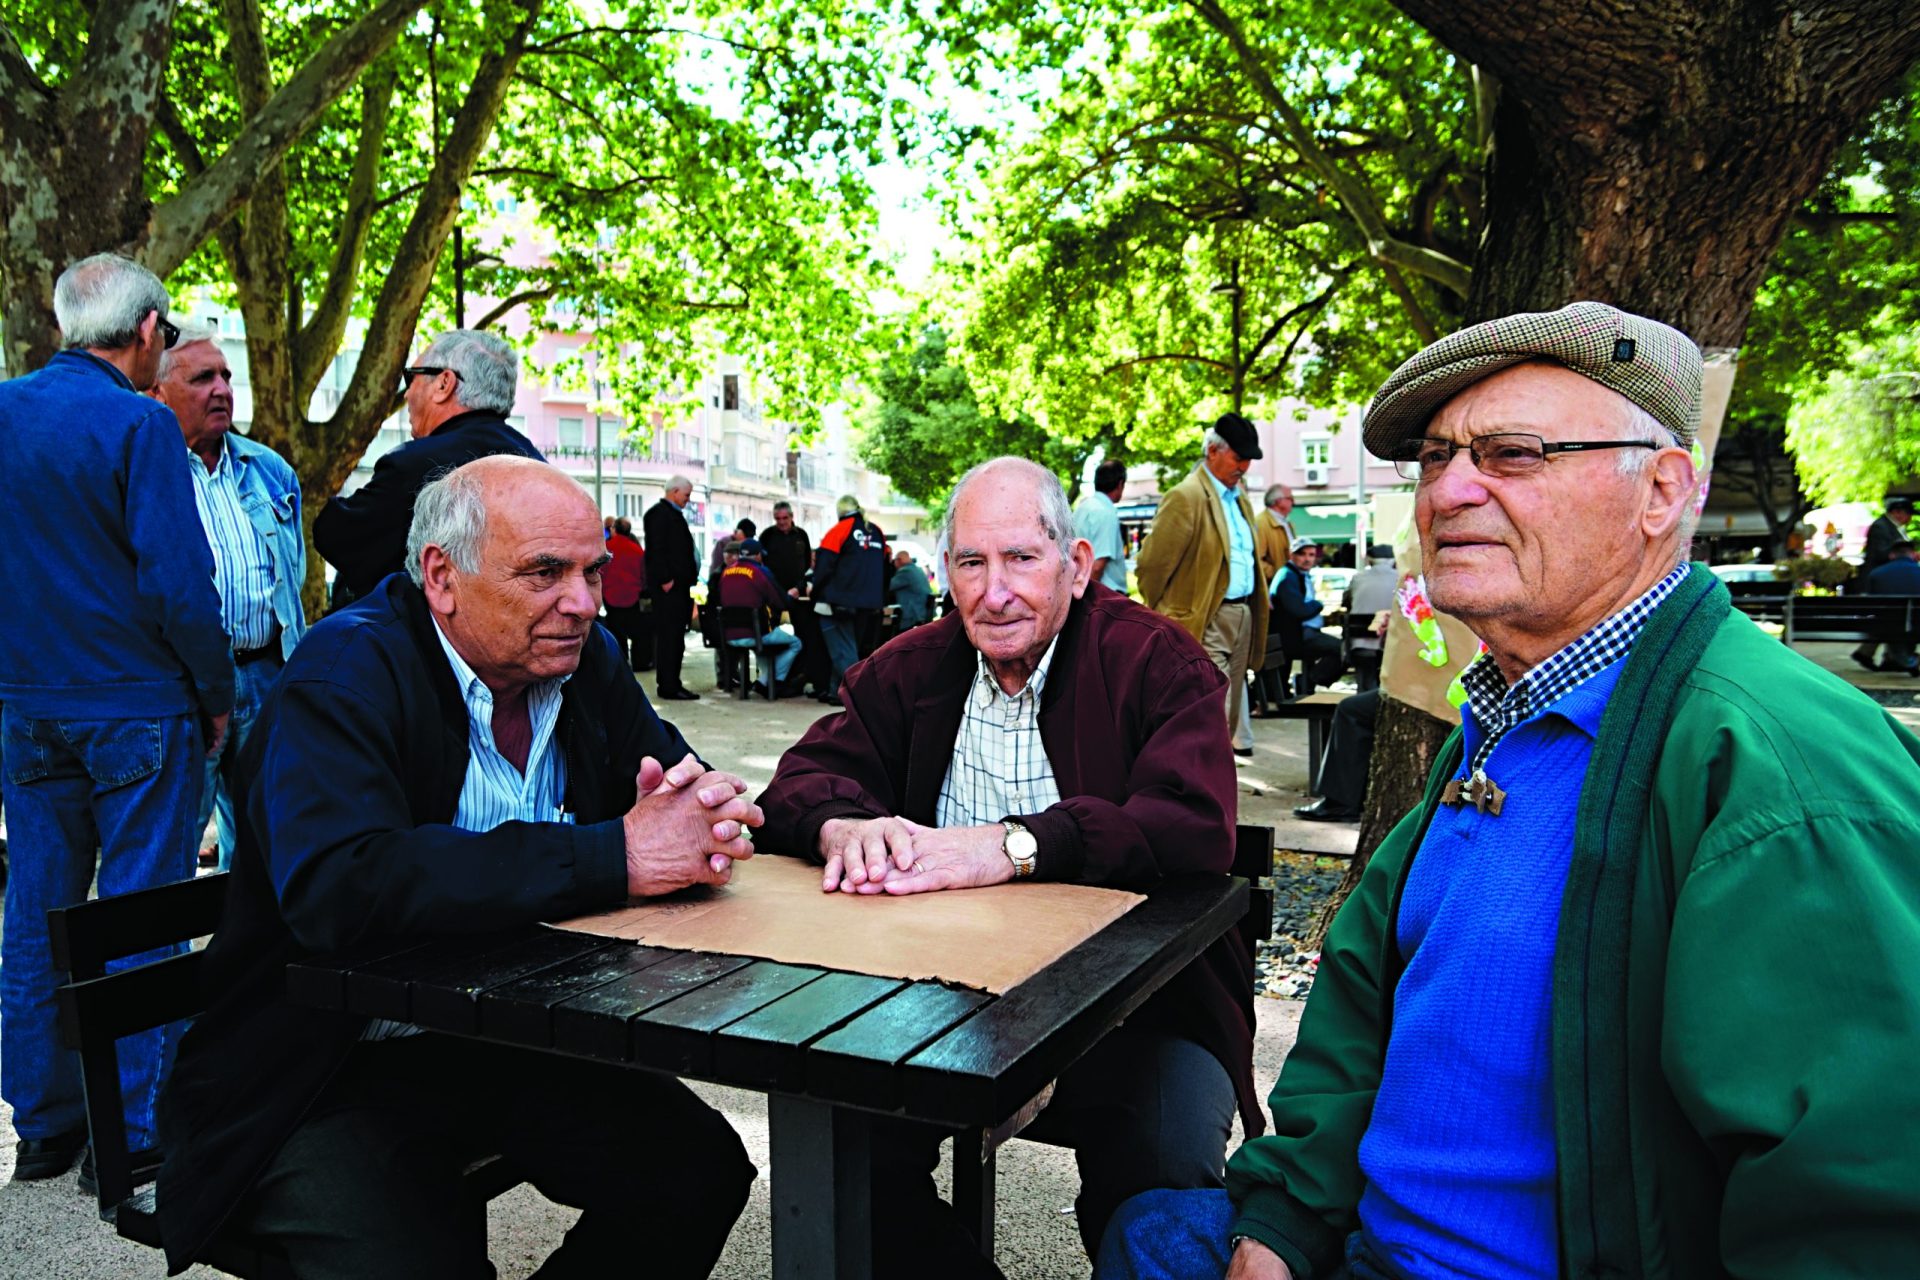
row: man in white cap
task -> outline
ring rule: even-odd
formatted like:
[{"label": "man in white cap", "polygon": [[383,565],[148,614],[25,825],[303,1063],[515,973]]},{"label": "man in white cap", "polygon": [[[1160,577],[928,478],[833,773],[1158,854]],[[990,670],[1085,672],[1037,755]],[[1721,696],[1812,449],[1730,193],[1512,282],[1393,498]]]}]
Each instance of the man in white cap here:
[{"label": "man in white cap", "polygon": [[1123,1206],[1102,1244],[1102,1280],[1153,1277],[1776,1277],[1901,1274],[1910,1271],[1920,1206],[1920,1083],[1906,1060],[1920,1017],[1919,743],[1873,702],[1756,629],[1713,576],[1685,562],[1699,493],[1691,448],[1700,422],[1701,354],[1677,330],[1596,302],[1476,324],[1427,348],[1392,375],[1367,411],[1364,442],[1416,484],[1416,518],[1431,603],[1467,623],[1490,649],[1464,672],[1463,723],[1432,764],[1425,799],[1380,845],[1328,935],[1296,1045],[1269,1100],[1274,1129],[1235,1153],[1224,1192],[1150,1193]]}]

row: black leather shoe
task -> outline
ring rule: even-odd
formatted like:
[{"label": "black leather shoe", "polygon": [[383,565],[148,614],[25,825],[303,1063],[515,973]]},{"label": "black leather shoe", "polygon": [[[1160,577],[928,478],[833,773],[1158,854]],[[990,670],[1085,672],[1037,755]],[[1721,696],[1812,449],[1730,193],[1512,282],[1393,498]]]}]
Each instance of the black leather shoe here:
[{"label": "black leather shoe", "polygon": [[1323,799],[1312,804],[1296,807],[1292,810],[1296,818],[1307,821],[1348,823],[1360,821],[1360,813],[1332,807]]},{"label": "black leather shoe", "polygon": [[658,700],[667,701],[685,701],[698,700],[700,695],[688,689],[681,688],[669,691],[661,691],[658,695]]},{"label": "black leather shoe", "polygon": [[22,1139],[17,1143],[14,1181],[44,1180],[62,1175],[70,1169],[87,1144],[88,1134],[82,1129],[65,1134],[43,1139]]},{"label": "black leather shoe", "polygon": [[1255,754],[1253,748],[1233,748],[1234,754],[1239,757],[1250,758]]}]

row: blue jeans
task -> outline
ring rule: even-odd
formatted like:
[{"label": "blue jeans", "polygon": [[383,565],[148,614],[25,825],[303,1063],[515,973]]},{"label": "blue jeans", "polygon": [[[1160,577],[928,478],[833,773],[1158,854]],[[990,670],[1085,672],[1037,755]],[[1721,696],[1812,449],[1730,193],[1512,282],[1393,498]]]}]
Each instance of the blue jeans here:
[{"label": "blue jeans", "polygon": [[236,703],[229,722],[226,742],[219,756],[206,758],[202,793],[195,829],[195,841],[201,839],[209,818],[215,819],[220,870],[230,869],[236,831],[234,808],[229,779],[240,751],[246,743],[265,697],[285,664],[277,657],[258,660],[236,668]]},{"label": "blue jeans", "polygon": [[[774,682],[778,684],[786,681],[799,655],[801,641],[795,634],[777,629],[767,633],[759,642],[772,656]],[[751,637],[727,641],[733,648],[752,649],[756,643]],[[759,677],[764,681],[766,673],[762,672]]]},{"label": "blue jeans", "polygon": [[[1149,1191],[1131,1198],[1114,1214],[1101,1241],[1093,1280],[1217,1280],[1225,1274],[1231,1258],[1230,1233],[1236,1214],[1226,1191],[1217,1189]],[[1326,1280],[1394,1280],[1384,1264],[1367,1245],[1364,1231],[1356,1231],[1347,1238],[1345,1264]]]},{"label": "blue jeans", "polygon": [[829,692],[837,695],[847,670],[858,661],[857,613],[836,608],[831,616],[821,615],[821,626],[832,670]]},{"label": "blue jeans", "polygon": [[[199,833],[192,824],[201,799],[203,741],[196,717],[183,715],[153,720],[66,721],[26,719],[9,706],[0,714],[0,737],[4,737],[4,804],[8,823],[10,871],[5,892],[4,940],[0,947],[0,1094],[13,1109],[13,1126],[22,1139],[45,1139],[84,1129],[85,1111],[77,1056],[59,1045],[54,992],[61,976],[52,966],[46,912],[86,899],[99,847],[99,895],[108,897],[192,877]],[[129,1145],[136,1149],[153,1145],[154,1104],[181,1027],[177,1024],[124,1038],[117,1044]],[[128,958],[109,968],[141,964],[184,949],[183,945]]]}]

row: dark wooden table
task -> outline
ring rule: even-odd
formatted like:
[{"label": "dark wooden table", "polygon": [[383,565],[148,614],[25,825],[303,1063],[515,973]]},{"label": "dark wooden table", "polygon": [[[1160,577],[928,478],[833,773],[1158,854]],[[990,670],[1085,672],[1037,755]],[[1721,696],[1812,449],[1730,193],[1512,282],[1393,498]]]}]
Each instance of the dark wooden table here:
[{"label": "dark wooden table", "polygon": [[291,997],[313,1007],[405,1021],[442,1032],[525,1046],[768,1093],[774,1277],[845,1280],[870,1276],[868,1130],[872,1113],[900,1115],[972,1133],[1000,1125],[1246,913],[1246,881],[1211,875],[1165,882],[1135,908],[1020,986],[997,998],[977,991],[728,955],[662,949],[538,926],[508,934],[368,949],[288,966]]}]

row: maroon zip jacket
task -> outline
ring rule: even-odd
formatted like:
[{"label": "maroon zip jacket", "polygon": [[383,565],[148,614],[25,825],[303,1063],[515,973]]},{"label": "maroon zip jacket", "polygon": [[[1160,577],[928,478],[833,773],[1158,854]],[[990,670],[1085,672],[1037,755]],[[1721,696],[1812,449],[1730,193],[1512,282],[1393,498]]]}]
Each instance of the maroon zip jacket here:
[{"label": "maroon zip jacket", "polygon": [[[1195,640],[1175,623],[1103,587],[1092,585],[1070,608],[1043,691],[1038,725],[1062,801],[1039,814],[1009,815],[1029,826],[1038,843],[1036,878],[1139,890],[1168,875],[1228,872],[1232,863],[1238,793],[1224,713],[1224,679]],[[956,614],[903,634],[848,671],[842,691],[846,713],[822,718],[786,753],[768,790],[758,798],[767,821],[757,843],[766,851],[818,858],[818,831],[829,818],[899,815],[930,826],[979,659]],[[1235,930],[1217,940],[1128,1020],[1190,1038],[1214,1054],[1234,1081],[1243,1123],[1250,1137],[1265,1129],[1252,1078],[1252,975],[1249,949]]]}]

